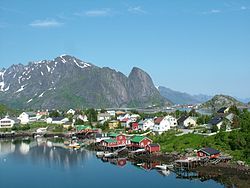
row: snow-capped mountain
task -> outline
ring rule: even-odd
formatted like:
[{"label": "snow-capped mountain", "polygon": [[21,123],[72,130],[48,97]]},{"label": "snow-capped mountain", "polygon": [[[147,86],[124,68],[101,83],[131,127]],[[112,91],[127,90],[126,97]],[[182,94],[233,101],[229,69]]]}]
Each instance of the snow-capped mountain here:
[{"label": "snow-capped mountain", "polygon": [[13,107],[26,108],[56,108],[79,107],[108,107],[131,106],[163,105],[165,101],[154,86],[152,80],[149,75],[139,68],[133,68],[133,69],[128,77],[121,73],[106,67],[101,68],[68,55],[62,55],[50,61],[46,60],[35,62],[31,62],[27,65],[18,64],[2,70],[0,72],[0,103],[3,103]]}]

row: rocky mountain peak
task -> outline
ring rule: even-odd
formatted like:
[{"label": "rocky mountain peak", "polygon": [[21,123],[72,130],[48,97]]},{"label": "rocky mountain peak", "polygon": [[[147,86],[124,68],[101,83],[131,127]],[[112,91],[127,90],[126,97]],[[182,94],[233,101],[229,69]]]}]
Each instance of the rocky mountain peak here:
[{"label": "rocky mountain peak", "polygon": [[27,65],[14,65],[0,73],[0,102],[8,105],[12,107],[27,108],[51,108],[96,107],[136,107],[142,107],[154,105],[163,105],[165,101],[154,86],[152,80],[148,74],[139,68],[133,68],[129,76],[127,77],[121,73],[109,68],[101,68],[81,60],[73,56],[67,55],[61,55],[52,60],[45,60],[32,62]]},{"label": "rocky mountain peak", "polygon": [[210,100],[202,104],[201,107],[205,108],[218,109],[222,107],[227,107],[235,105],[236,106],[238,106],[245,105],[234,98],[230,96],[226,95],[219,94],[221,95],[216,95]]}]

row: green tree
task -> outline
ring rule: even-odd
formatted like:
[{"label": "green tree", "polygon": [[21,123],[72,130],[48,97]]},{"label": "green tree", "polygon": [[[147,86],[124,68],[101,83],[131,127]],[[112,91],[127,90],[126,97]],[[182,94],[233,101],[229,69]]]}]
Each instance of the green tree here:
[{"label": "green tree", "polygon": [[229,112],[234,114],[238,116],[240,115],[240,112],[238,108],[234,105],[235,106],[231,106],[229,110]]},{"label": "green tree", "polygon": [[100,112],[101,113],[105,113],[108,112],[104,109],[101,109]]},{"label": "green tree", "polygon": [[[235,116],[234,115],[233,120],[232,125],[231,123],[232,128],[239,128],[240,126],[240,121],[239,117]],[[242,121],[243,121],[243,120],[242,119]]]},{"label": "green tree", "polygon": [[94,109],[92,108],[87,110],[86,109],[85,113],[87,116],[89,121],[92,122],[96,122],[97,120],[97,116],[98,112]]},{"label": "green tree", "polygon": [[85,122],[82,120],[78,118],[77,118],[74,124],[77,125],[84,125]]},{"label": "green tree", "polygon": [[53,111],[49,113],[49,117],[60,117],[60,113],[56,110]]},{"label": "green tree", "polygon": [[217,132],[218,130],[218,129],[217,125],[213,125],[211,131],[213,132]]}]

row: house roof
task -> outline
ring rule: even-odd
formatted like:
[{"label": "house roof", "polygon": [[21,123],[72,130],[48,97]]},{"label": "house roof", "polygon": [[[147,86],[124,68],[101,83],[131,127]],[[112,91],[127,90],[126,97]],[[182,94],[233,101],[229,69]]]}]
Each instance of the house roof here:
[{"label": "house roof", "polygon": [[108,136],[111,137],[116,137],[120,134],[114,133],[109,133]]},{"label": "house roof", "polygon": [[203,148],[197,151],[201,151],[209,155],[213,155],[221,153],[219,152],[221,151],[211,148],[210,148],[206,147],[208,148]]},{"label": "house roof", "polygon": [[12,120],[15,121],[13,119],[8,117],[3,117],[5,118],[0,119],[0,121]]},{"label": "house roof", "polygon": [[16,117],[10,117],[8,118],[12,120],[16,122],[14,123],[20,123],[22,121]]},{"label": "house roof", "polygon": [[124,118],[120,121],[123,122],[127,122],[131,119],[128,118]]},{"label": "house roof", "polygon": [[144,122],[145,121],[141,120],[137,123],[139,124],[143,124]]},{"label": "house roof", "polygon": [[112,116],[108,113],[100,113],[99,112],[98,117],[109,117]]},{"label": "house roof", "polygon": [[116,120],[113,120],[109,121],[109,123],[118,123],[120,122]]},{"label": "house roof", "polygon": [[220,108],[217,112],[218,113],[225,113],[225,110],[229,107],[224,107]]},{"label": "house roof", "polygon": [[232,122],[234,118],[235,115],[232,113],[230,113],[230,114],[226,116],[226,120],[227,119]]},{"label": "house roof", "polygon": [[34,112],[23,112],[30,116],[36,116],[36,113]]},{"label": "house roof", "polygon": [[160,145],[156,143],[153,143],[148,145],[151,147],[159,147]]},{"label": "house roof", "polygon": [[134,136],[133,138],[132,136],[131,142],[133,142],[140,143],[143,139],[147,138],[144,136]]},{"label": "house roof", "polygon": [[160,122],[165,118],[161,117],[157,117],[159,118],[156,118],[154,122],[156,123],[154,124],[160,124]]},{"label": "house roof", "polygon": [[77,125],[76,127],[77,131],[79,131],[87,129],[91,129],[91,127],[89,126],[81,125]]},{"label": "house roof", "polygon": [[64,117],[52,117],[52,121],[60,121],[66,118]]},{"label": "house roof", "polygon": [[183,115],[185,116],[182,116],[177,120],[178,124],[182,123],[190,116]]},{"label": "house roof", "polygon": [[123,111],[116,111],[117,116],[118,115],[125,114],[127,113]]},{"label": "house roof", "polygon": [[223,121],[223,117],[219,117],[217,116],[213,118],[209,121],[209,123],[207,124],[216,125],[222,121]]},{"label": "house roof", "polygon": [[117,141],[114,139],[105,139],[107,140],[103,140],[103,141],[109,143],[113,143]]}]

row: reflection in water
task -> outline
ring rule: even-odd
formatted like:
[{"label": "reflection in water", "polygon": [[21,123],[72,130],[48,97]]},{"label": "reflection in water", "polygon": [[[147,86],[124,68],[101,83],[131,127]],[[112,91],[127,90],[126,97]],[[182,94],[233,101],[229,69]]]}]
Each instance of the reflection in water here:
[{"label": "reflection in water", "polygon": [[171,172],[170,170],[158,170],[159,174],[163,175],[164,176],[168,176],[172,173]]},{"label": "reflection in water", "polygon": [[22,142],[19,149],[21,154],[26,155],[27,155],[30,149],[30,145],[26,143]]},{"label": "reflection in water", "polygon": [[[158,182],[157,186],[162,187],[161,181],[163,181],[160,175],[165,176],[164,180],[173,180],[174,184],[171,186],[180,185],[185,186],[186,184],[181,181],[177,181],[177,179],[186,179],[193,180],[195,179],[200,180],[195,182],[207,181],[201,185],[211,185],[217,187],[221,186],[214,182],[211,183],[211,179],[215,180],[229,186],[233,185],[232,182],[226,182],[224,181],[230,179],[229,176],[224,176],[221,174],[210,175],[188,171],[182,169],[160,170],[156,170],[156,166],[161,164],[158,162],[149,163],[142,161],[138,162],[127,158],[116,158],[112,159],[108,158],[103,158],[99,160],[113,165],[107,165],[102,163],[98,163],[93,152],[84,149],[74,150],[65,149],[63,142],[56,142],[43,138],[39,138],[36,140],[32,140],[28,139],[24,140],[0,140],[0,167],[6,169],[1,172],[0,170],[0,178],[6,176],[7,179],[13,171],[23,170],[19,165],[26,167],[29,174],[35,172],[33,177],[39,176],[37,177],[44,176],[48,179],[46,176],[48,171],[51,170],[53,178],[58,179],[57,183],[63,187],[67,186],[64,183],[68,181],[74,184],[78,187],[82,185],[81,182],[75,181],[75,174],[80,179],[85,176],[89,179],[96,177],[101,180],[96,182],[92,179],[88,185],[92,186],[95,182],[98,187],[102,186],[102,182],[109,178],[109,181],[119,183],[119,178],[124,177],[128,178],[141,177],[140,182],[145,182],[145,176],[147,180],[152,178],[156,181],[153,182]],[[248,178],[243,181],[239,178],[235,180],[237,185],[248,185]],[[57,173],[59,168],[59,172],[63,169],[69,169],[69,173]],[[151,173],[155,173],[159,173],[159,176],[151,176]],[[144,183],[144,187],[151,187],[150,184]],[[129,184],[123,186],[126,187],[131,186],[130,182],[126,182]],[[201,184],[189,184],[195,187]],[[119,168],[112,168],[114,164]],[[55,187],[53,184],[49,187]],[[145,171],[150,173],[144,174]],[[0,187],[4,184],[0,183]],[[114,180],[113,176],[117,177]],[[82,168],[84,164],[84,171]],[[73,178],[71,179],[71,174]]]},{"label": "reflection in water", "polygon": [[10,153],[13,153],[15,150],[15,145],[11,142],[3,140],[4,141],[0,141],[0,157],[2,157]]},{"label": "reflection in water", "polygon": [[15,142],[11,140],[6,141],[2,140],[0,142],[0,156],[11,157],[15,157],[17,160],[25,162],[26,160],[32,161],[33,164],[43,165],[51,167],[69,168],[78,165],[82,164],[85,158],[90,156],[92,154],[84,149],[75,151],[76,150],[69,150],[65,148],[63,143],[53,143],[44,138],[40,138],[37,140],[32,140],[27,143],[27,141],[20,140]]}]

